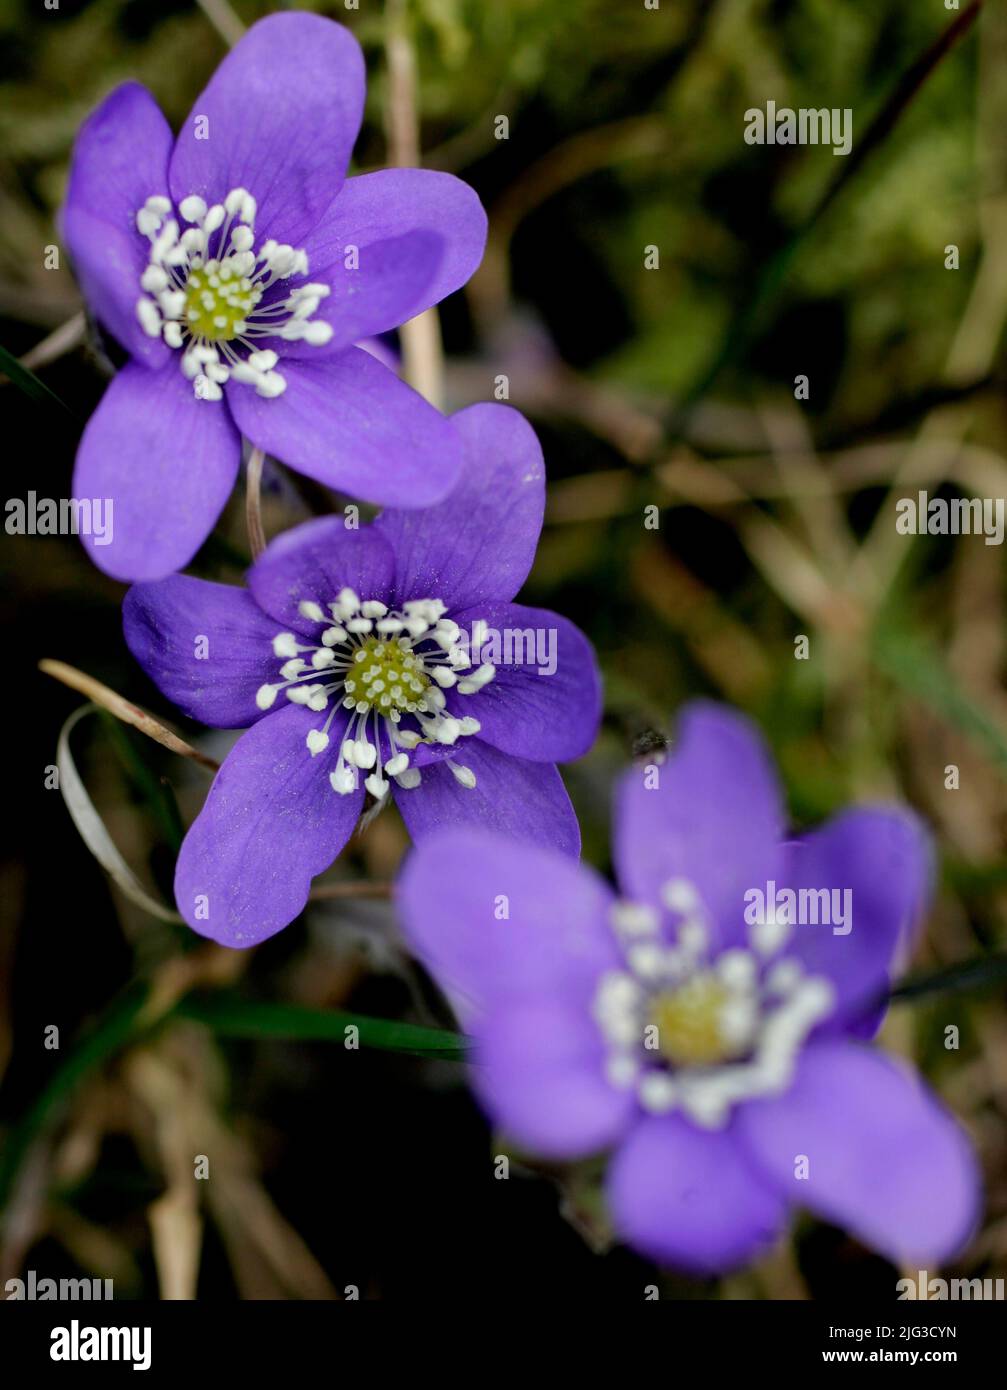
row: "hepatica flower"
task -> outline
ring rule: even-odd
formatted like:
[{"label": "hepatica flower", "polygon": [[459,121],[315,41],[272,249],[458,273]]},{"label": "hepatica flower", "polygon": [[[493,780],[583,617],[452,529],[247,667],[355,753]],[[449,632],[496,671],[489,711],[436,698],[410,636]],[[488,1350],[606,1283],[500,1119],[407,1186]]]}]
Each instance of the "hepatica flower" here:
[{"label": "hepatica flower", "polygon": [[98,566],[120,579],[155,578],[184,567],[211,529],[234,485],[243,437],[304,474],[372,502],[410,508],[442,500],[461,466],[453,435],[442,416],[355,342],[397,327],[464,284],[481,259],[486,219],[474,191],[448,174],[402,168],[343,179],[361,119],[365,86],[363,56],[350,31],[318,15],[288,12],[255,24],[221,64],[175,140],[151,95],[135,82],[118,87],[84,125],[76,144],[61,224],[88,304],[129,355],[83,433],[74,475],[74,494],[115,500],[113,543],[90,550]]},{"label": "hepatica flower", "polygon": [[[412,852],[399,887],[407,940],[454,1001],[475,1039],[474,1085],[489,1115],[521,1146],[550,1159],[570,1159],[611,1148],[606,1194],[616,1229],[628,1243],[660,1262],[701,1274],[717,1273],[757,1256],[783,1231],[792,1207],[808,1208],[896,1260],[943,1260],[964,1244],[975,1222],[979,1185],[971,1149],[959,1127],[909,1071],[865,1044],[878,1025],[894,957],[925,902],[929,864],[928,844],[912,817],[895,810],[852,809],[796,843],[784,842],[781,799],[766,752],[746,721],[717,707],[698,705],[682,716],[678,748],[663,766],[629,771],[619,789],[614,846],[621,900],[594,872],[546,848],[506,841],[480,830],[459,827],[432,838]],[[770,884],[800,901],[802,889],[850,891],[851,930],[788,921],[789,913],[752,914],[745,906]]]},{"label": "hepatica flower", "polygon": [[531,427],[510,407],[484,403],[451,418],[466,461],[461,481],[445,502],[421,511],[386,510],[373,525],[349,531],[340,516],[310,522],[278,537],[250,569],[247,591],[180,575],[135,585],[124,599],[124,635],[133,654],[165,694],[192,717],[217,728],[248,727],[224,762],[179,855],[175,888],[180,912],[196,930],[230,946],[248,946],[276,932],[302,910],[312,877],[327,867],[350,837],[368,794],[379,801],[393,795],[413,838],[454,822],[474,823],[552,846],[568,856],[579,852],[578,825],[555,765],[588,751],[601,714],[599,680],[591,647],[577,628],[556,614],[510,603],[531,568],[544,509],[542,453]]}]

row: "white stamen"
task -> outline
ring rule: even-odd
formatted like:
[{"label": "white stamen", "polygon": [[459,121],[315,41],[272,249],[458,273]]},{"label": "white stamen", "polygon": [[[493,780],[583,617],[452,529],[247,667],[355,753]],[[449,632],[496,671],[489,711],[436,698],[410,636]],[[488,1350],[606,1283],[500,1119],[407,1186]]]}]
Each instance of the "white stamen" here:
[{"label": "white stamen", "polygon": [[357,789],[356,774],[350,769],[345,767],[329,773],[330,786],[340,795],[346,795]]},{"label": "white stamen", "polygon": [[[764,973],[757,940],[752,949],[732,948],[708,960],[710,930],[698,915],[703,909],[697,894],[681,889],[682,880],[672,880],[660,893],[664,905],[685,919],[677,926],[678,947],[668,948],[654,909],[624,902],[611,911],[612,924],[623,943],[627,970],[606,972],[598,982],[591,1011],[607,1047],[606,1075],[611,1085],[635,1089],[640,1106],[653,1115],[679,1108],[696,1124],[713,1130],[727,1125],[734,1105],[756,1097],[780,1094],[791,1083],[797,1058],[810,1033],[834,1008],[835,988],[824,978],[804,975],[799,962],[790,958],[775,962]],[[698,1040],[706,1049],[714,1039],[713,1055],[702,1061],[680,1062],[676,1044],[687,1058]],[[657,1021],[677,1018],[682,1022],[661,1021],[661,1049],[656,1051],[650,1036]],[[673,1031],[680,1026],[685,1031],[677,1040]],[[717,1039],[722,1046],[721,1060],[717,1060]]]},{"label": "white stamen", "polygon": [[200,375],[197,379],[197,384],[200,389],[197,394],[200,399],[216,401],[222,399],[222,390],[218,384],[205,375]]},{"label": "white stamen", "polygon": [[678,939],[680,947],[688,954],[700,954],[704,949],[708,940],[708,932],[703,922],[698,919],[690,919],[682,923],[678,930]]},{"label": "white stamen", "polygon": [[377,749],[365,740],[357,740],[354,747],[354,759],[357,766],[365,770],[374,767],[377,755]]},{"label": "white stamen", "polygon": [[627,936],[651,935],[657,932],[659,925],[659,918],[655,910],[647,905],[627,902],[619,902],[611,909],[611,918],[616,930]]},{"label": "white stamen", "polygon": [[142,298],[137,301],[136,310],[138,319],[145,334],[153,338],[161,337],[162,319],[157,306],[151,299]]},{"label": "white stamen", "polygon": [[802,971],[801,965],[796,959],[786,958],[775,963],[766,975],[766,990],[775,994],[789,994],[797,985],[801,979]]},{"label": "white stamen", "polygon": [[729,988],[743,989],[753,987],[756,981],[757,969],[756,962],[749,952],[741,949],[731,949],[721,954],[716,963],[716,969],[719,976]]},{"label": "white stamen", "polygon": [[605,1071],[609,1083],[617,1089],[624,1090],[630,1090],[635,1084],[640,1072],[640,1064],[637,1058],[633,1053],[625,1052],[612,1052],[606,1060]]},{"label": "white stamen", "polygon": [[274,371],[261,376],[256,383],[256,393],[265,398],[276,398],[284,392],[287,384],[286,379],[280,374]]},{"label": "white stamen", "polygon": [[182,200],[179,205],[179,211],[184,220],[192,224],[200,224],[204,221],[207,211],[207,206],[204,200],[198,195],[190,195]]},{"label": "white stamen", "polygon": [[690,881],[682,878],[674,878],[663,884],[661,888],[661,897],[664,905],[674,912],[682,914],[690,914],[701,905],[696,888]]},{"label": "white stamen", "polygon": [[774,955],[788,940],[790,933],[790,926],[783,914],[771,914],[750,927],[749,937],[752,945],[760,954],[766,957]]},{"label": "white stamen", "polygon": [[475,693],[492,680],[495,674],[495,667],[489,663],[483,663],[477,670],[458,683],[457,689],[460,694],[470,695]]},{"label": "white stamen", "polygon": [[149,238],[156,234],[161,224],[161,215],[146,206],[137,212],[135,221],[137,228],[141,234]]},{"label": "white stamen", "polygon": [[[238,188],[229,191],[222,203],[208,207],[203,197],[194,194],[180,200],[178,214],[186,229],[181,231],[169,198],[159,194],[149,198],[135,216],[136,228],[152,245],[140,282],[146,307],[136,309],[144,332],[181,351],[180,366],[187,379],[198,381],[200,398],[221,400],[221,386],[229,382],[251,387],[263,399],[275,399],[287,389],[287,378],[279,371],[276,351],[257,347],[261,339],[276,338],[317,345],[329,342],[334,332],[328,321],[312,317],[331,292],[331,285],[306,281],[309,265],[305,250],[267,240],[255,251],[257,201],[246,189]],[[220,344],[226,360],[201,373],[193,367],[201,361],[192,352],[209,344]],[[281,282],[304,279],[300,285]]]},{"label": "white stamen", "polygon": [[[271,640],[283,684],[264,686],[259,697],[272,703],[281,689],[290,701],[327,715],[323,726],[306,734],[305,743],[313,757],[331,748],[329,732],[337,713],[341,719],[340,750],[329,781],[341,795],[357,785],[346,773],[357,769],[369,773],[364,786],[379,802],[387,796],[391,779],[404,791],[421,785],[422,771],[410,763],[411,752],[422,744],[453,748],[482,729],[479,719],[469,716],[458,718],[448,710],[445,690],[452,691],[453,675],[444,680],[442,673],[458,661],[463,635],[457,624],[443,618],[447,608],[439,599],[409,600],[399,612],[391,612],[383,600],[363,598],[347,586],[332,600],[300,599],[298,615],[322,629],[316,638],[282,631]],[[443,759],[458,784],[470,791],[477,786],[476,772],[461,759]],[[487,666],[480,680],[483,685],[495,669]]]},{"label": "white stamen", "polygon": [[638,1096],[641,1106],[651,1114],[664,1114],[674,1109],[678,1097],[674,1082],[667,1074],[657,1071],[651,1071],[646,1073],[639,1083]]},{"label": "white stamen", "polygon": [[657,942],[643,942],[631,945],[627,953],[627,960],[635,974],[644,979],[655,980],[661,978],[664,962],[664,951]]},{"label": "white stamen", "polygon": [[141,287],[150,293],[156,294],[166,289],[169,284],[169,279],[166,271],[160,266],[151,264],[146,268],[141,277]]}]

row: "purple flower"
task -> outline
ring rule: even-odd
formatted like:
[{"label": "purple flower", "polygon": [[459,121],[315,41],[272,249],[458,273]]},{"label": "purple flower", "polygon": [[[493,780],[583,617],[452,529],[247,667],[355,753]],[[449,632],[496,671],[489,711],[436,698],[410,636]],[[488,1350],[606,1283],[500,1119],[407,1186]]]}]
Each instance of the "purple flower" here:
[{"label": "purple flower", "polygon": [[444,503],[422,511],[387,510],[369,527],[348,531],[342,516],[308,522],[273,541],[248,574],[249,591],[182,576],[135,585],[124,600],[124,630],[133,654],[165,694],[193,718],[219,728],[251,726],[232,748],[180,850],[175,885],[179,910],[194,929],[230,946],[249,946],[278,931],[302,910],[312,877],[330,865],[355,828],[367,792],[382,802],[391,792],[414,839],[459,821],[550,845],[569,856],[579,853],[579,826],[554,763],[583,755],[595,737],[600,714],[600,684],[591,646],[577,628],[556,614],[510,603],[531,568],[544,512],[544,471],[541,451],[531,426],[511,407],[481,403],[451,418],[466,462],[460,483]]},{"label": "purple flower", "polygon": [[343,179],[362,115],[365,77],[361,48],[347,29],[314,14],[272,15],[253,26],[218,68],[175,140],[149,92],[134,82],[118,87],[82,127],[75,149],[62,225],[87,301],[131,357],[106,391],[80,442],[73,485],[76,495],[110,497],[116,506],[113,541],[90,551],[98,566],[120,579],[157,578],[184,566],[207,536],[232,489],[239,468],[242,436],[292,467],[328,485],[381,504],[414,507],[439,502],[451,489],[461,464],[453,433],[442,416],[355,342],[398,326],[463,285],[482,258],[486,218],[474,191],[450,175],[409,168]]},{"label": "purple flower", "polygon": [[606,1193],[616,1229],[627,1242],[658,1261],[703,1275],[722,1271],[757,1256],[783,1231],[791,1206],[808,1208],[897,1260],[944,1260],[964,1244],[976,1220],[979,1184],[971,1148],[955,1122],[911,1073],[861,1041],[876,1031],[895,953],[924,905],[929,875],[928,842],[914,818],[896,809],[852,809],[796,843],[783,841],[783,805],[769,757],[745,720],[716,706],[697,705],[683,714],[678,746],[666,763],[629,771],[619,790],[614,848],[623,901],[594,872],[547,849],[505,841],[482,830],[458,828],[432,838],[410,856],[399,887],[407,940],[452,998],[476,1040],[474,1085],[489,1114],[519,1145],[549,1158],[573,1158],[611,1147]]}]

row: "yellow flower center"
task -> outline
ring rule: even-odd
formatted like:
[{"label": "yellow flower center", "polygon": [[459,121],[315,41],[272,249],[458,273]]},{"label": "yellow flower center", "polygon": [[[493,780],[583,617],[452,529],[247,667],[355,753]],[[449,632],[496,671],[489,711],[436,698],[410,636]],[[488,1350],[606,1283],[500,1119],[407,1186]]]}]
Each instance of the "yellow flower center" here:
[{"label": "yellow flower center", "polygon": [[747,1046],[732,1041],[724,1025],[724,1012],[731,998],[723,984],[709,971],[694,976],[681,986],[656,995],[651,1004],[649,1023],[657,1029],[658,1050],[670,1063],[682,1067],[712,1065],[743,1055]]},{"label": "yellow flower center", "polygon": [[237,274],[225,263],[210,261],[206,266],[192,269],[185,287],[186,301],[184,315],[192,337],[214,342],[231,340],[245,330],[247,317],[259,302],[262,292],[247,276]]},{"label": "yellow flower center", "polygon": [[371,635],[353,654],[354,666],[345,679],[346,694],[356,699],[358,711],[362,701],[383,715],[415,711],[417,703],[432,684],[423,669],[422,659],[414,654],[407,639],[387,640]]}]

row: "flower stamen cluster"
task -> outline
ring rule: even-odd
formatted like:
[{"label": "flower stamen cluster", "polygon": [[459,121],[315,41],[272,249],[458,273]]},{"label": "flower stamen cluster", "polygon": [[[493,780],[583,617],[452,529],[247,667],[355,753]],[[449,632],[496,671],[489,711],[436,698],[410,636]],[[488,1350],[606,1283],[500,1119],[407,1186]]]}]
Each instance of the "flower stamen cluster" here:
[{"label": "flower stamen cluster", "polygon": [[662,900],[675,922],[673,945],[661,933],[661,915],[654,907],[622,902],[613,909],[613,924],[624,951],[626,969],[605,972],[594,997],[593,1014],[609,1048],[605,1072],[613,1086],[635,1090],[641,1107],[656,1115],[679,1109],[702,1128],[724,1127],[734,1105],[745,1099],[782,1093],[792,1081],[794,1065],[811,1030],[833,1010],[834,990],[826,978],[805,974],[797,958],[777,955],[789,937],[789,924],[781,920],[751,926],[747,947],[733,947],[711,957],[711,932],[695,887],[685,879],[672,879],[663,885]]},{"label": "flower stamen cluster", "polygon": [[[279,682],[261,685],[255,698],[259,709],[268,710],[282,691],[293,702],[318,712],[329,711],[323,725],[308,732],[305,742],[313,758],[329,748],[331,727],[340,707],[350,712],[335,768],[328,774],[333,790],[344,796],[357,788],[356,768],[367,772],[365,787],[379,800],[387,794],[389,777],[406,790],[420,785],[422,772],[410,759],[419,744],[450,746],[480,731],[480,720],[467,716],[459,718],[448,711],[445,690],[453,689],[460,695],[475,695],[495,676],[495,666],[485,662],[472,672],[469,651],[460,641],[461,631],[439,599],[409,600],[396,612],[379,600],[361,600],[353,589],[346,587],[327,606],[310,599],[299,603],[300,616],[322,628],[317,644],[286,631],[273,638],[273,653],[283,660]],[[472,770],[449,756],[445,760],[461,786],[472,789],[477,782]]]},{"label": "flower stamen cluster", "polygon": [[286,378],[276,370],[278,353],[255,343],[270,338],[321,346],[332,338],[331,324],[312,318],[322,299],[330,294],[329,285],[307,283],[277,294],[281,282],[309,274],[306,252],[270,239],[255,251],[256,199],[242,187],[229,192],[223,203],[209,206],[196,194],[182,199],[178,212],[187,229],[181,230],[168,197],[150,196],[136,215],[137,228],[151,243],[149,261],[140,280],[143,295],[137,302],[136,313],[144,332],[182,351],[181,368],[190,381],[199,378],[202,399],[220,400],[224,383],[231,380],[254,387],[258,395],[271,399],[286,390]]}]

